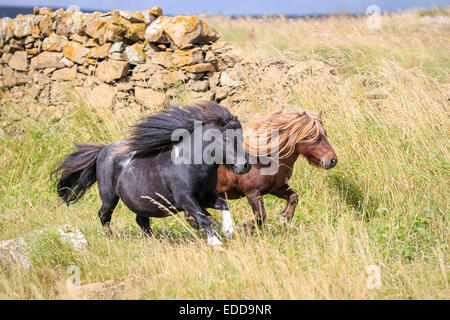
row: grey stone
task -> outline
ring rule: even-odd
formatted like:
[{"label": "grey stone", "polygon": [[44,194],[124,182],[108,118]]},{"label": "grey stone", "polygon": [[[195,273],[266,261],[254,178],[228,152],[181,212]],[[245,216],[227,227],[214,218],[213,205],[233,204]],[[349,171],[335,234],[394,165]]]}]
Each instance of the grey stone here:
[{"label": "grey stone", "polygon": [[109,52],[111,54],[117,52],[123,52],[124,48],[124,43],[122,42],[117,42],[115,43],[110,47]]},{"label": "grey stone", "polygon": [[[29,258],[32,242],[41,234],[46,230],[38,230],[16,238],[0,241],[0,263],[5,265],[9,270],[15,265],[19,264],[28,269],[31,265]],[[61,228],[57,228],[56,230],[62,238],[60,239],[67,241],[72,244],[75,250],[81,250],[84,246],[88,244],[88,241],[80,230],[75,228],[73,231],[65,231]]]}]

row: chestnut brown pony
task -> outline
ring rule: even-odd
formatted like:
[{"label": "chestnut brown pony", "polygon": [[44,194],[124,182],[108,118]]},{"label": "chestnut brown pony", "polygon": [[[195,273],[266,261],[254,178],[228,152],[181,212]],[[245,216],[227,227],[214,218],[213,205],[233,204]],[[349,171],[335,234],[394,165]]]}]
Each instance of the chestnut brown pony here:
[{"label": "chestnut brown pony", "polygon": [[[297,110],[288,110],[286,111],[278,111],[261,118],[244,128],[245,146],[247,153],[257,159],[248,173],[243,175],[238,175],[223,165],[219,166],[218,175],[217,194],[226,199],[236,199],[246,197],[256,217],[257,224],[262,225],[267,217],[262,196],[266,194],[272,194],[287,201],[287,206],[279,216],[289,221],[293,218],[298,199],[298,195],[291,189],[288,183],[293,171],[293,167],[300,155],[304,156],[310,164],[329,170],[337,164],[337,157],[327,137],[327,133],[323,126],[321,114],[309,111]],[[276,155],[279,160],[279,168],[272,174],[265,174],[263,170],[270,164],[264,164],[259,160],[269,155],[274,142],[271,136],[264,139],[258,139],[263,135],[275,131],[279,132],[277,141],[278,149]],[[243,227],[251,229],[254,225],[254,221],[246,221]]]}]

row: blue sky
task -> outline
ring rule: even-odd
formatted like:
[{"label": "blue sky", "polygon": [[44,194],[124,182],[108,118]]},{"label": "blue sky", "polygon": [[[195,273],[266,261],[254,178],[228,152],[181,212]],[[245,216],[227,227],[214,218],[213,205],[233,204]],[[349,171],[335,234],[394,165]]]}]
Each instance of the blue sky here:
[{"label": "blue sky", "polygon": [[445,7],[450,5],[450,0],[316,0],[312,1],[300,0],[227,0],[223,1],[205,0],[100,0],[39,0],[35,1],[25,0],[0,0],[0,6],[31,7],[38,6],[61,7],[65,8],[71,5],[77,5],[83,9],[98,9],[104,11],[115,9],[136,10],[142,10],[157,5],[161,7],[166,14],[195,14],[204,13],[215,14],[219,13],[228,14],[323,14],[344,12],[345,13],[363,13],[368,6],[374,4],[379,6],[382,11],[387,11],[391,12],[416,7],[429,8],[434,6]]}]

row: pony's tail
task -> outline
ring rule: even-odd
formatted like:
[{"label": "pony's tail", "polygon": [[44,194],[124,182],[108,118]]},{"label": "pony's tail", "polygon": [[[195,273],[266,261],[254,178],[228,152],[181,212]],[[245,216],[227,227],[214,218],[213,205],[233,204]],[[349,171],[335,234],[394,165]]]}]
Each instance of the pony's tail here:
[{"label": "pony's tail", "polygon": [[51,173],[51,177],[55,175],[61,175],[57,186],[57,193],[67,205],[78,201],[84,194],[96,181],[96,161],[99,154],[105,145],[101,144],[82,144],[76,145],[77,150],[66,157],[61,165],[56,170]]}]

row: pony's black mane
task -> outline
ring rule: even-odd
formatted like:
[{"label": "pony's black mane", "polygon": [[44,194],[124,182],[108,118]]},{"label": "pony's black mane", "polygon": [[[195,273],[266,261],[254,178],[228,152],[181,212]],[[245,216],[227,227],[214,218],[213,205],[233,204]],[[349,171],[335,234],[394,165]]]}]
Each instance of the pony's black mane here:
[{"label": "pony's black mane", "polygon": [[172,106],[156,114],[144,118],[142,122],[133,126],[133,130],[129,138],[126,142],[125,148],[121,153],[126,153],[135,151],[137,154],[141,153],[158,152],[163,149],[170,148],[179,141],[171,141],[172,132],[177,129],[185,129],[191,132],[194,130],[194,121],[201,121],[203,125],[211,123],[218,129],[222,131],[229,129],[236,129],[241,127],[237,117],[231,114],[228,109],[215,103],[209,101],[199,103],[195,106],[186,106],[182,107]]}]

